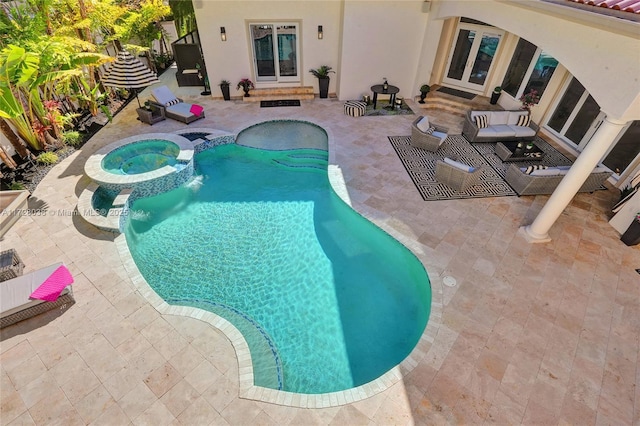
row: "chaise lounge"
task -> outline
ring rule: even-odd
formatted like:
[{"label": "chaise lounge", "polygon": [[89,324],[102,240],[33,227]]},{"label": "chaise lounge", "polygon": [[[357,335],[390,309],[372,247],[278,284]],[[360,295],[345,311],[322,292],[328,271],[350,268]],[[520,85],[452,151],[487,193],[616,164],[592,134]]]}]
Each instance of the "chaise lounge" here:
[{"label": "chaise lounge", "polygon": [[[71,285],[69,281],[70,275],[62,263],[58,263],[5,281],[0,282],[0,329],[45,312],[55,309],[65,309],[75,303]],[[60,281],[59,276],[52,285],[65,286],[58,295],[51,295],[48,289],[43,289],[45,294],[44,299],[35,299],[36,292],[43,293],[40,287],[44,284],[58,272],[59,268],[63,268],[66,281]]]},{"label": "chaise lounge", "polygon": [[204,118],[204,110],[202,106],[185,102],[181,99],[176,97],[167,86],[160,86],[151,91],[152,95],[155,100],[154,104],[164,109],[164,115],[168,118],[174,119],[188,124],[199,119]]}]

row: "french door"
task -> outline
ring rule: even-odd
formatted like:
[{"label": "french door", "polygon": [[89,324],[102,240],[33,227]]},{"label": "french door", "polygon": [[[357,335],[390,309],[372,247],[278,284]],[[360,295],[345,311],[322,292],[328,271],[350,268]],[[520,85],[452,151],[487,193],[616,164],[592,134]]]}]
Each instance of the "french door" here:
[{"label": "french door", "polygon": [[483,92],[500,42],[503,35],[502,31],[492,27],[461,22],[458,27],[457,34],[450,50],[449,60],[442,83],[463,88],[479,93]]},{"label": "french door", "polygon": [[250,24],[250,34],[251,38],[254,70],[257,82],[300,82],[299,45],[299,24],[289,22],[287,23],[260,23]]}]

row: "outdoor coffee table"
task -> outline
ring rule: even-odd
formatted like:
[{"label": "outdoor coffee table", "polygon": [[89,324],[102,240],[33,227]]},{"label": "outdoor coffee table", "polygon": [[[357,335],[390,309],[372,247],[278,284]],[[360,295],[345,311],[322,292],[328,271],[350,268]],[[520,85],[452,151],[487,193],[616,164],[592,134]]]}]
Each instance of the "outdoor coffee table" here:
[{"label": "outdoor coffee table", "polygon": [[[526,161],[540,161],[544,158],[545,154],[538,146],[531,142],[521,142],[516,141],[512,142],[497,142],[495,150],[496,154],[503,162]],[[527,147],[529,144],[530,148]]]}]

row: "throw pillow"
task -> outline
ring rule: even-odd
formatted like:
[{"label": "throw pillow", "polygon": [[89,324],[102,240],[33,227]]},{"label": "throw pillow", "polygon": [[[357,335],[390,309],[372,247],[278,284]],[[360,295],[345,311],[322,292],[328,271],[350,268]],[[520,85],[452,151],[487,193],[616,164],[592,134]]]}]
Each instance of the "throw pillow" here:
[{"label": "throw pillow", "polygon": [[530,116],[528,115],[521,115],[519,117],[516,125],[519,126],[525,127],[529,126],[530,122]]},{"label": "throw pillow", "polygon": [[190,112],[197,116],[199,116],[201,115],[203,111],[203,107],[199,105],[193,104],[190,109]]},{"label": "throw pillow", "polygon": [[524,173],[529,175],[530,174],[534,171],[536,170],[540,170],[545,169],[549,166],[541,165],[531,165],[526,168]]},{"label": "throw pillow", "polygon": [[488,127],[488,122],[487,115],[477,115],[475,118],[475,123],[478,128],[484,128]]},{"label": "throw pillow", "polygon": [[425,132],[430,128],[430,124],[428,119],[425,115],[416,125],[417,127],[420,131]]},{"label": "throw pillow", "polygon": [[475,171],[475,168],[466,164],[453,160],[447,157],[445,157],[443,161],[447,164],[448,164],[459,169],[470,173]]},{"label": "throw pillow", "polygon": [[176,98],[166,103],[165,106],[170,106],[175,105],[181,102],[180,101],[180,100]]},{"label": "throw pillow", "polygon": [[429,127],[424,133],[428,135],[432,135],[435,130],[436,130],[435,127]]}]

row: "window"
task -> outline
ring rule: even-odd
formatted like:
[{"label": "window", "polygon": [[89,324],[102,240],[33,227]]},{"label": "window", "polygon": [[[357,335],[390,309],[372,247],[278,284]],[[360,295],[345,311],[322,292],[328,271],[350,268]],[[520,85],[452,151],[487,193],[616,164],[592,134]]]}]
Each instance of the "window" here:
[{"label": "window", "polygon": [[536,90],[541,98],[558,64],[557,60],[537,47],[533,44],[524,39],[520,39],[518,43],[502,84],[503,90],[518,100],[524,93],[528,93],[531,90]]},{"label": "window", "polygon": [[294,23],[281,24],[277,23],[266,23],[262,24],[250,24],[250,30],[253,50],[255,75],[258,82],[271,81],[299,81],[299,64],[297,60],[299,48],[298,43],[298,25]]}]

